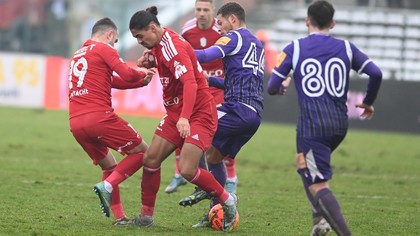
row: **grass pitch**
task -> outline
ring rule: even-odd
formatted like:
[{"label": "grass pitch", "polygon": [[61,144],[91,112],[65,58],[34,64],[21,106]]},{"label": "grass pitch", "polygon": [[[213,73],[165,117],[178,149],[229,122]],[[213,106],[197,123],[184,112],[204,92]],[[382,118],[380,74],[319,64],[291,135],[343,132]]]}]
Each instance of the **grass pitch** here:
[{"label": "grass pitch", "polygon": [[[208,209],[208,202],[203,202],[191,207],[179,207],[178,201],[192,192],[193,188],[191,184],[179,188],[177,192],[169,195],[163,192],[173,175],[174,161],[171,156],[162,166],[162,182],[156,205],[155,226],[150,228],[120,227],[112,226],[112,219],[104,217],[100,212],[98,199],[91,190],[94,184],[100,181],[101,172],[99,167],[94,167],[90,160],[74,139],[69,131],[67,112],[0,107],[0,134],[0,235],[208,235],[221,233],[208,228],[198,229],[191,228]],[[350,130],[346,139],[333,155],[334,177],[330,184],[355,235],[420,235],[420,135]],[[239,205],[240,221],[239,227],[232,233],[236,235],[309,235],[311,226],[310,209],[301,186],[300,177],[294,170],[295,138],[295,126],[263,123],[255,137],[240,152],[237,159],[237,168],[239,179],[238,194],[241,200]],[[131,217],[139,213],[141,170],[121,185],[121,193],[126,212]],[[155,119],[124,116],[142,135],[148,143],[159,119]]]}]

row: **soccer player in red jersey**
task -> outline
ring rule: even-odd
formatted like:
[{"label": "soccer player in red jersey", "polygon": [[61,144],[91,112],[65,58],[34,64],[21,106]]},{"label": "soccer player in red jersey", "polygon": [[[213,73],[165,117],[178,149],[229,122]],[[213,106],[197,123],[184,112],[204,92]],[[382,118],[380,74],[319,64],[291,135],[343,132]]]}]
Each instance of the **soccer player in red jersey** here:
[{"label": "soccer player in red jersey", "polygon": [[153,6],[148,9],[136,12],[131,18],[129,27],[132,34],[137,40],[137,42],[149,50],[139,59],[138,63],[143,66],[148,67],[156,65],[163,88],[163,101],[167,113],[162,119],[155,131],[151,144],[146,153],[143,160],[142,193],[142,205],[139,217],[135,219],[135,224],[141,226],[150,226],[155,221],[153,217],[156,198],[159,189],[161,176],[161,163],[177,148],[181,149],[179,165],[179,170],[183,178],[196,185],[205,191],[213,194],[222,204],[224,208],[224,213],[223,231],[231,231],[236,218],[236,196],[227,192],[211,173],[204,169],[198,167],[198,162],[203,154],[209,147],[217,127],[217,118],[216,105],[207,85],[206,78],[190,44],[178,34],[170,29],[161,27],[157,17],[157,8]]},{"label": "soccer player in red jersey", "polygon": [[[99,165],[102,169],[102,182],[94,186],[94,190],[99,196],[103,212],[109,217],[111,208],[116,220],[115,225],[124,225],[130,221],[126,218],[120,197],[119,184],[138,170],[142,165],[144,153],[148,147],[136,130],[127,122],[113,112],[111,97],[111,88],[124,89],[136,88],[147,85],[154,74],[154,70],[140,69],[133,69],[123,62],[113,45],[118,41],[118,30],[112,19],[104,18],[96,22],[92,29],[92,37],[86,41],[82,47],[75,52],[70,63],[69,82],[69,113],[70,129],[74,137],[93,161],[94,165]],[[127,156],[118,164],[109,148],[113,149]]]},{"label": "soccer player in red jersey", "polygon": [[[204,49],[213,45],[221,36],[214,14],[215,8],[213,0],[196,0],[195,5],[195,17],[184,24],[181,35],[189,42],[194,49]],[[224,186],[226,181],[226,189],[231,193],[236,193],[237,179],[235,163],[235,159],[230,157],[226,157],[224,163],[226,167],[227,179],[225,174],[213,173],[217,180]],[[213,61],[200,64],[208,76],[215,76],[224,78],[224,72],[222,59],[218,59]],[[179,173],[178,167],[180,150],[177,148],[175,156],[175,174],[170,184],[166,187],[165,192],[170,193],[175,192],[179,186],[185,184],[186,182]],[[209,87],[217,105],[224,101],[224,90],[214,87]],[[203,157],[198,165],[202,168],[207,168],[205,159]],[[196,190],[193,195],[198,192]]]}]

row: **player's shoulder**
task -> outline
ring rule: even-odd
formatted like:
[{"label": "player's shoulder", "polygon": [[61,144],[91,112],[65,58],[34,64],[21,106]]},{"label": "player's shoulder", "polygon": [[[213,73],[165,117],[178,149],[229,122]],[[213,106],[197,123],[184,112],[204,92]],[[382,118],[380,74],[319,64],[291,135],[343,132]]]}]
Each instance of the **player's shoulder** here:
[{"label": "player's shoulder", "polygon": [[179,47],[189,43],[179,34],[173,30],[169,29],[165,29],[166,33],[165,31],[163,38],[163,42],[166,44],[170,42],[171,43]]},{"label": "player's shoulder", "polygon": [[196,28],[197,24],[197,20],[198,19],[194,18],[189,20],[183,25],[181,32],[182,35],[191,30],[195,28]]},{"label": "player's shoulder", "polygon": [[116,49],[112,46],[109,44],[101,42],[97,42],[93,41],[92,42],[90,46],[92,51],[95,51],[100,53],[101,54],[107,53],[110,52],[116,52]]}]

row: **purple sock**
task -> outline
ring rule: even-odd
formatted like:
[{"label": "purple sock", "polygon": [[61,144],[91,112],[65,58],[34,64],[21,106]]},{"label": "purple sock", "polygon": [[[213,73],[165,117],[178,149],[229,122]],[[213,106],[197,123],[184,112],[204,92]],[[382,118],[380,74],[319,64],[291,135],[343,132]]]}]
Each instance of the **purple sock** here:
[{"label": "purple sock", "polygon": [[209,170],[220,184],[223,186],[225,185],[227,177],[225,166],[223,162],[218,162],[220,163],[208,163],[208,166]]},{"label": "purple sock", "polygon": [[[227,176],[225,166],[223,162],[212,164],[214,163],[208,163],[208,166],[209,170],[220,184],[223,186],[225,186]],[[215,205],[219,203],[217,199],[213,197],[211,200],[210,204],[210,208]]]},{"label": "purple sock", "polygon": [[318,205],[319,210],[322,212],[324,217],[335,231],[337,235],[342,236],[347,236],[351,235],[350,230],[345,220],[340,208],[339,204],[334,195],[328,188],[324,188],[317,192],[314,198]]},{"label": "purple sock", "polygon": [[318,208],[317,210],[317,205],[314,198],[310,192],[309,189],[309,185],[305,177],[304,176],[304,169],[302,169],[298,170],[299,175],[300,174],[304,188],[308,200],[309,200],[312,212],[312,216],[313,220],[315,220],[314,224],[319,223],[315,221],[319,221],[319,218],[322,217],[322,214]]},{"label": "purple sock", "polygon": [[203,154],[200,159],[199,163],[199,167],[203,169],[208,170],[207,161],[206,163],[205,155]]}]

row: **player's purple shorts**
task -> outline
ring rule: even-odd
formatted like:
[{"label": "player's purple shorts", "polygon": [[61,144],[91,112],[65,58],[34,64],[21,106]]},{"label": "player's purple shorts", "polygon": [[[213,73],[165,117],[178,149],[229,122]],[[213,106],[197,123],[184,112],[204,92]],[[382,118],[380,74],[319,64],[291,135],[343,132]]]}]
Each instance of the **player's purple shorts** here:
[{"label": "player's purple shorts", "polygon": [[323,182],[328,180],[332,178],[333,173],[330,164],[331,157],[331,153],[335,150],[342,141],[346,135],[334,135],[336,136],[322,137],[297,137],[297,148],[298,158],[305,159],[298,161],[302,164],[298,169],[298,173],[306,179],[308,185],[315,183]]},{"label": "player's purple shorts", "polygon": [[216,133],[213,139],[212,145],[220,151],[223,156],[235,157],[245,143],[247,143],[256,132],[260,125],[261,121],[261,116],[251,107],[238,102],[224,102],[217,108],[218,114],[218,124]]}]

